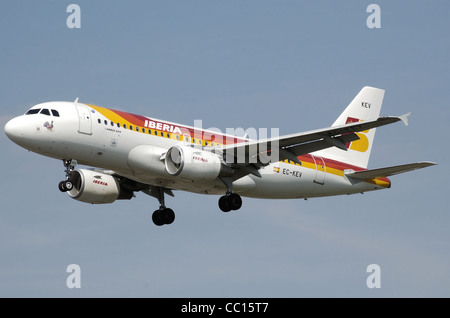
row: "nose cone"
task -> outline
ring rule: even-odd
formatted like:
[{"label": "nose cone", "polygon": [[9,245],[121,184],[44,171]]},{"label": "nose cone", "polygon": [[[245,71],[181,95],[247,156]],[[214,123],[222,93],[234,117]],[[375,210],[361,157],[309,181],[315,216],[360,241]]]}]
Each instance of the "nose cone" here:
[{"label": "nose cone", "polygon": [[23,131],[22,131],[20,122],[18,118],[14,118],[9,121],[6,124],[4,128],[6,134],[8,138],[14,142],[17,142],[23,135]]}]

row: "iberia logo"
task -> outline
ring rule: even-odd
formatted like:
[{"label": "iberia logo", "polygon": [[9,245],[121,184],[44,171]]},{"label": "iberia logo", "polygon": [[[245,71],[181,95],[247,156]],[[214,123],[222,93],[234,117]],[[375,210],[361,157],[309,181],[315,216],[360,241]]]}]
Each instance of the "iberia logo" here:
[{"label": "iberia logo", "polygon": [[[351,148],[349,149],[357,151],[361,152],[365,152],[368,150],[369,146],[369,141],[366,135],[369,131],[370,130],[367,130],[356,133],[357,135],[360,139],[346,144],[346,148]],[[350,123],[359,122],[360,120],[356,118],[348,117],[346,123],[346,124]]]}]

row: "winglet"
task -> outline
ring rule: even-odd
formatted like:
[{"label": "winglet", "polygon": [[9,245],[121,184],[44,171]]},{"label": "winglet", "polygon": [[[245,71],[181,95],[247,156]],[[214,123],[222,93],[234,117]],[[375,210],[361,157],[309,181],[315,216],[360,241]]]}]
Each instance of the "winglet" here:
[{"label": "winglet", "polygon": [[408,118],[411,116],[412,112],[409,112],[409,113],[399,116],[399,119],[406,125],[404,126],[408,126],[409,122],[408,124]]}]

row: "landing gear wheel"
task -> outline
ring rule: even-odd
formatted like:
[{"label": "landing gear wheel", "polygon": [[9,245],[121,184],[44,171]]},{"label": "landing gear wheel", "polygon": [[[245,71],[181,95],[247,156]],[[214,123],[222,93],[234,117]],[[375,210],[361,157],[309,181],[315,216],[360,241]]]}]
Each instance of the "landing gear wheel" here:
[{"label": "landing gear wheel", "polygon": [[155,225],[160,226],[164,225],[164,223],[162,215],[161,210],[155,210],[153,214],[152,215],[152,220]]},{"label": "landing gear wheel", "polygon": [[66,192],[72,190],[73,186],[73,183],[71,181],[67,180],[63,181],[61,181],[58,186],[59,190],[62,192]]},{"label": "landing gear wheel", "polygon": [[228,198],[228,199],[231,203],[231,206],[232,210],[236,210],[240,209],[242,205],[242,201],[241,197],[237,194],[236,193],[232,193]]},{"label": "landing gear wheel", "polygon": [[152,220],[156,226],[161,226],[165,224],[170,224],[174,222],[175,218],[175,214],[173,210],[169,208],[164,208],[162,209],[156,210],[152,215]]},{"label": "landing gear wheel", "polygon": [[167,208],[162,210],[164,221],[165,219],[165,224],[168,224],[166,225],[173,223],[175,219],[175,214],[173,210],[169,208]]},{"label": "landing gear wheel", "polygon": [[218,202],[219,207],[223,212],[227,212],[231,211],[232,207],[231,206],[231,201],[227,199],[230,197],[226,196],[221,196]]},{"label": "landing gear wheel", "polygon": [[224,212],[228,212],[232,210],[236,210],[240,209],[242,205],[242,201],[241,197],[237,194],[236,193],[232,193],[232,194],[220,197],[218,204],[219,204],[219,208]]}]

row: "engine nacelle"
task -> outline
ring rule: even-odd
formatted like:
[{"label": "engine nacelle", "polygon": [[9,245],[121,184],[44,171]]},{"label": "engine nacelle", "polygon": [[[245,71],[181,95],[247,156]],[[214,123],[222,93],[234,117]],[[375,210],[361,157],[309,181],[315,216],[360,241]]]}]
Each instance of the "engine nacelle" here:
[{"label": "engine nacelle", "polygon": [[167,149],[159,147],[148,145],[140,145],[135,147],[129,152],[128,157],[128,166],[132,169],[136,171],[146,173],[150,173],[156,175],[166,175],[166,172],[163,161],[161,161],[161,157],[163,156]]},{"label": "engine nacelle", "polygon": [[131,199],[132,195],[132,191],[122,191],[121,187],[117,179],[110,175],[90,170],[80,169],[72,172],[69,180],[73,183],[73,188],[67,192],[70,197],[79,201],[95,204],[100,204],[111,203],[119,199]]},{"label": "engine nacelle", "polygon": [[219,176],[231,175],[233,173],[233,169],[223,164],[218,156],[213,153],[191,147],[175,145],[168,150],[165,157],[165,167],[167,172],[171,175],[190,180],[196,180],[209,181],[213,180]]}]

